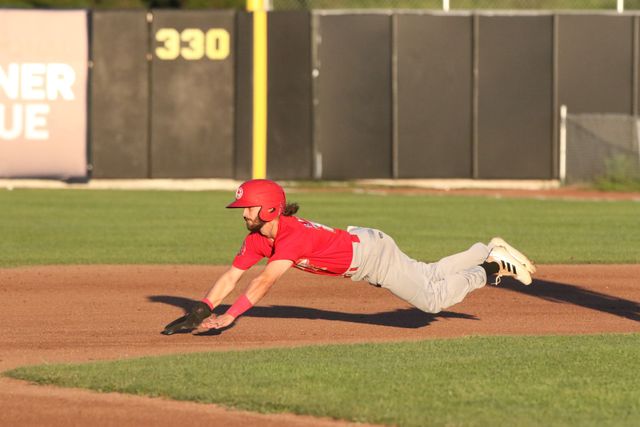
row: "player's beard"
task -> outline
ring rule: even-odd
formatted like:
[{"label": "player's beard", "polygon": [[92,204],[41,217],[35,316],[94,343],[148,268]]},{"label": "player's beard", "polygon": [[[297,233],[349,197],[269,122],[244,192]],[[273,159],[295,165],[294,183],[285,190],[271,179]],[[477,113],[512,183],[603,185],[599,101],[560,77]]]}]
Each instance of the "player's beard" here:
[{"label": "player's beard", "polygon": [[250,219],[245,217],[244,220],[245,220],[245,224],[248,230],[252,232],[256,232],[259,231],[266,222],[261,220],[259,217],[253,220]]}]

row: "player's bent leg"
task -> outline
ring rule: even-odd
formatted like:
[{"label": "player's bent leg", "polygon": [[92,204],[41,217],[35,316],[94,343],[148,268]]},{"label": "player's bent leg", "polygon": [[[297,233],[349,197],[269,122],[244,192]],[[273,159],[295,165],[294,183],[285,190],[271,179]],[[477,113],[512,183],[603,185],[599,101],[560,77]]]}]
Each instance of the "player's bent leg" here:
[{"label": "player's bent leg", "polygon": [[[478,265],[485,261],[489,251],[486,245],[479,243],[475,244],[466,251],[450,256],[437,263],[429,264],[412,259],[402,252],[392,240],[385,247],[384,254],[386,259],[390,260],[389,269],[380,285],[424,312],[436,313],[462,301],[466,295],[476,289],[483,287],[487,282],[487,276],[485,270]],[[443,271],[449,274],[443,275]]]},{"label": "player's bent leg", "polygon": [[487,281],[486,271],[481,266],[474,266],[474,267],[454,273],[439,281],[428,283],[413,299],[408,302],[423,311],[430,313],[437,313],[463,301],[466,296],[471,292],[484,286]]},{"label": "player's bent leg", "polygon": [[[486,285],[486,272],[479,264],[484,262],[488,254],[488,248],[479,242],[466,251],[443,259],[440,266],[436,263],[425,263],[411,258],[400,249],[392,238],[379,230],[369,229],[354,229],[349,232],[358,233],[362,246],[356,246],[355,258],[359,269],[351,278],[355,281],[364,280],[388,290],[401,299],[426,312],[436,313],[461,301],[469,292]],[[442,274],[442,272],[453,272],[449,274]]]},{"label": "player's bent leg", "polygon": [[435,272],[437,280],[441,280],[452,274],[480,265],[485,261],[490,251],[489,247],[481,243],[476,243],[465,251],[448,256],[436,262]]},{"label": "player's bent leg", "polygon": [[392,238],[385,233],[374,229],[364,229],[360,230],[352,229],[352,233],[357,233],[361,242],[361,246],[355,246],[358,253],[353,256],[357,258],[359,270],[352,276],[352,280],[365,280],[374,285],[385,288],[401,299],[409,302],[424,286],[426,277],[433,277],[433,264],[426,264],[413,259],[402,252]]}]

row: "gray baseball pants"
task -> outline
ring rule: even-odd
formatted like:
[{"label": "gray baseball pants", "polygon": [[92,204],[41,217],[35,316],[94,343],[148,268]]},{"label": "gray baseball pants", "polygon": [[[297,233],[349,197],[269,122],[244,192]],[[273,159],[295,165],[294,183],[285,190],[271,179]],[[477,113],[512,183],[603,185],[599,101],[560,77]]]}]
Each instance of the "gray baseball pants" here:
[{"label": "gray baseball pants", "polygon": [[400,298],[427,313],[437,313],[463,300],[467,294],[484,286],[487,282],[486,271],[480,266],[489,255],[489,248],[481,243],[474,244],[466,251],[446,257],[434,263],[425,263],[412,259],[402,252],[391,237],[376,229],[349,226],[348,232],[359,237],[360,242],[353,242],[353,259],[347,274],[354,281],[366,280],[373,285],[387,289]]}]

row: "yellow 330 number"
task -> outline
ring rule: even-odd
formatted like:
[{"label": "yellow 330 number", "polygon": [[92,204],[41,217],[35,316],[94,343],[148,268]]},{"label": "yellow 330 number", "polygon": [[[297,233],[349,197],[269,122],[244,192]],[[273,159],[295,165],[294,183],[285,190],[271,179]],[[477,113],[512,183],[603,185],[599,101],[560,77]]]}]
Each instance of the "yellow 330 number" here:
[{"label": "yellow 330 number", "polygon": [[155,48],[155,53],[158,58],[164,60],[174,60],[181,56],[186,60],[199,60],[206,56],[209,60],[222,60],[228,58],[230,51],[230,34],[224,29],[210,28],[206,33],[199,29],[195,28],[189,28],[185,29],[181,32],[173,28],[161,28],[156,32],[155,37],[156,41],[163,44]]}]

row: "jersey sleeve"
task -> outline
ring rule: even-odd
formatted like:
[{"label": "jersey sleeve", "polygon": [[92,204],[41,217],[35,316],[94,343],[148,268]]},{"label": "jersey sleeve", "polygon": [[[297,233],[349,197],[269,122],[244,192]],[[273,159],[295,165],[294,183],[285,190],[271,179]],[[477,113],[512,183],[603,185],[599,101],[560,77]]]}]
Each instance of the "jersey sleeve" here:
[{"label": "jersey sleeve", "polygon": [[233,261],[232,265],[237,268],[243,270],[247,270],[258,262],[263,258],[269,255],[265,251],[264,243],[262,245],[258,236],[257,238],[255,233],[247,235]]}]

